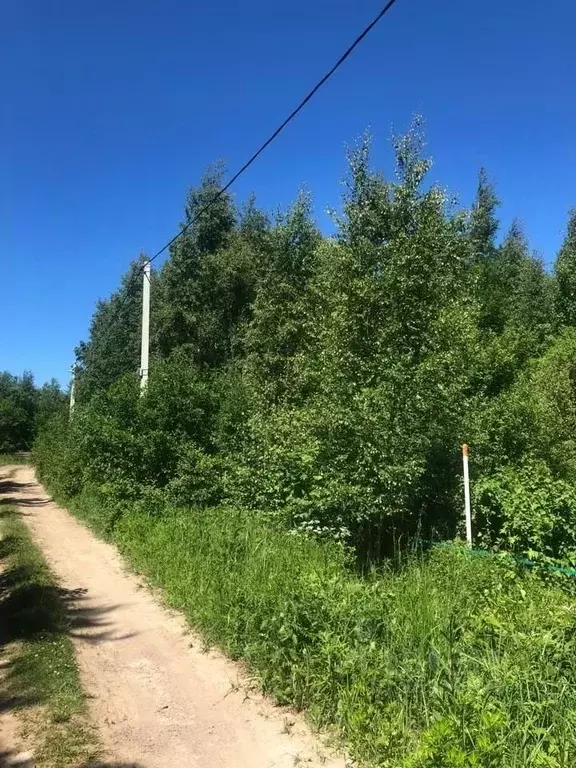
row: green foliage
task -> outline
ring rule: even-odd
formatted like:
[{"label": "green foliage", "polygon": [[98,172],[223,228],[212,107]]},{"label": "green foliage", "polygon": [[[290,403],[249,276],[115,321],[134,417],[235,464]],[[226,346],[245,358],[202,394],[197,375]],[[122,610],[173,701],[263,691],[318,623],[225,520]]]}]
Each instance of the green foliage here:
[{"label": "green foliage", "polygon": [[35,462],[41,476],[47,478],[58,493],[71,497],[88,486],[118,501],[141,498],[154,488],[160,490],[170,486],[181,503],[197,501],[193,493],[190,499],[183,495],[185,488],[191,488],[196,474],[190,474],[188,481],[179,474],[188,471],[195,444],[209,452],[217,399],[211,387],[209,374],[172,359],[158,363],[145,398],[141,399],[139,382],[135,374],[127,374],[118,380],[106,391],[94,396],[84,408],[78,408],[72,420],[60,414],[42,430],[34,447]]},{"label": "green foliage", "polygon": [[236,225],[237,214],[229,194],[223,194],[203,214],[198,216],[217,195],[221,187],[224,169],[219,165],[205,175],[199,188],[190,190],[186,201],[184,226],[189,226],[185,233],[171,246],[170,257],[159,276],[156,288],[158,299],[154,335],[161,353],[167,357],[177,347],[184,348],[192,360],[212,364],[219,361],[229,351],[228,334],[241,315],[250,296],[251,277],[243,269],[247,262],[245,254],[240,250],[238,256],[231,247]]},{"label": "green foliage", "polygon": [[31,463],[30,459],[30,455],[25,453],[16,453],[12,454],[8,453],[9,454],[0,454],[0,466],[19,465],[26,465]]},{"label": "green foliage", "polygon": [[457,451],[459,422],[467,398],[461,394],[468,375],[455,353],[470,345],[470,312],[466,306],[468,243],[462,216],[449,214],[446,196],[439,188],[421,189],[428,163],[421,155],[422,139],[418,124],[409,135],[396,141],[399,184],[388,183],[370,169],[368,144],[363,143],[351,155],[347,191],[337,240],[317,244],[300,234],[299,242],[308,243],[304,256],[273,284],[264,281],[247,334],[247,356],[244,370],[252,396],[246,443],[240,458],[238,494],[232,493],[232,501],[282,515],[299,529],[352,538],[360,546],[378,552],[393,526],[415,527],[425,505],[433,507],[453,493],[453,481],[438,485],[429,474],[444,448],[449,455]]},{"label": "green foliage", "polygon": [[[550,563],[573,562],[576,542],[576,336],[573,297],[576,219],[573,213],[553,276],[547,273],[517,222],[499,240],[496,193],[484,170],[471,211],[458,210],[445,190],[429,181],[421,119],[407,133],[393,139],[397,174],[390,180],[373,168],[368,138],[351,151],[343,199],[332,236],[323,236],[313,220],[311,199],[302,193],[288,210],[269,217],[253,201],[239,206],[225,193],[207,210],[222,184],[222,168],[212,169],[188,196],[183,223],[191,226],[174,244],[152,284],[152,358],[148,388],[142,398],[137,380],[140,288],[134,281],[135,262],[117,293],[97,306],[88,341],[79,347],[80,369],[77,409],[71,423],[60,414],[44,423],[34,449],[41,475],[103,534],[116,539],[139,568],[145,570],[211,639],[245,659],[279,700],[308,708],[319,723],[337,723],[359,754],[382,766],[416,768],[569,767],[574,761],[573,599],[567,587],[515,572],[507,560],[468,557],[467,552],[438,553],[374,575],[369,568],[423,538],[453,538],[462,528],[461,443],[470,443],[476,536],[490,548]],[[363,581],[353,576],[352,563],[370,574]]]},{"label": "green foliage", "polygon": [[573,508],[576,473],[576,444],[573,437],[576,426],[576,391],[575,386],[576,334],[573,328],[565,328],[541,357],[533,359],[524,367],[511,386],[474,415],[472,428],[475,450],[473,462],[476,478],[473,484],[478,533],[487,543],[518,552],[536,551],[545,556],[572,560],[574,556]]},{"label": "green foliage", "polygon": [[556,259],[555,272],[557,284],[558,309],[563,323],[572,326],[576,326],[576,209],[572,209],[569,214],[569,218],[566,237]]},{"label": "green foliage", "polygon": [[[40,477],[49,478],[50,482],[57,491],[69,497],[81,492],[83,485],[82,475],[84,458],[78,449],[78,441],[72,439],[68,413],[55,414],[45,423],[34,443],[33,452],[33,460]],[[80,434],[80,425],[76,420],[74,424]]]},{"label": "green foliage", "polygon": [[[226,508],[166,510],[159,517],[128,506],[111,535],[136,569],[147,575],[202,633],[208,643],[216,643],[234,657],[244,659],[265,690],[282,703],[305,708],[317,726],[336,726],[362,763],[397,768],[477,768],[537,768],[568,768],[576,758],[576,679],[573,588],[564,578],[545,584],[536,574],[519,570],[506,559],[477,557],[462,548],[435,548],[426,556],[414,556],[360,579],[349,571],[349,553],[341,546],[271,529],[257,514]],[[108,514],[100,499],[86,494],[75,499],[75,512],[99,528]]]},{"label": "green foliage", "polygon": [[481,168],[478,179],[477,191],[470,218],[470,237],[473,259],[473,263],[481,266],[491,261],[495,254],[495,239],[499,225],[496,216],[496,210],[500,202],[495,193],[494,186],[490,181],[485,168]]},{"label": "green foliage", "polygon": [[518,386],[519,396],[528,411],[530,419],[530,432],[525,438],[532,452],[547,462],[554,474],[571,482],[576,483],[576,332],[573,328],[566,328],[557,338],[542,357],[532,362]]},{"label": "green foliage", "polygon": [[0,376],[0,453],[4,453],[28,449],[33,438],[35,406],[35,392],[32,374],[26,373],[20,378],[11,375],[7,372],[2,372]]},{"label": "green foliage", "polygon": [[548,466],[543,461],[529,461],[521,468],[507,467],[495,475],[479,480],[474,489],[476,519],[482,536],[488,544],[531,557],[550,559],[557,558],[570,563],[576,562],[576,486],[563,480],[554,478]]},{"label": "green foliage", "polygon": [[293,399],[301,395],[301,383],[298,370],[299,359],[310,349],[312,325],[306,320],[310,308],[307,290],[316,269],[316,251],[321,238],[310,218],[310,200],[302,194],[289,212],[277,217],[276,224],[268,239],[260,274],[259,289],[253,301],[251,322],[247,325],[244,336],[245,359],[243,369],[258,408],[264,412],[279,402]]},{"label": "green foliage", "polygon": [[76,350],[77,366],[78,399],[87,400],[96,394],[103,392],[125,373],[136,371],[139,366],[142,289],[142,265],[146,257],[142,256],[131,264],[126,274],[122,277],[121,286],[108,300],[99,300],[90,325],[90,336],[88,342],[81,342]]},{"label": "green foliage", "polygon": [[[210,505],[221,502],[253,509],[278,525],[348,541],[362,557],[377,558],[391,552],[399,535],[455,535],[461,518],[459,447],[463,441],[472,444],[474,480],[489,480],[507,466],[519,467],[528,456],[546,462],[555,479],[571,481],[574,461],[569,432],[555,415],[560,407],[565,422],[575,404],[564,372],[545,381],[561,341],[554,313],[556,283],[531,253],[521,226],[516,222],[498,245],[497,197],[485,171],[481,170],[475,204],[469,213],[456,210],[444,189],[426,181],[431,162],[425,155],[422,122],[418,117],[406,135],[393,138],[396,178],[388,180],[372,167],[368,138],[351,151],[342,205],[333,238],[323,237],[313,221],[311,199],[302,193],[288,210],[268,218],[252,200],[240,207],[225,193],[207,210],[222,184],[223,167],[214,167],[188,195],[183,223],[192,225],[173,245],[168,259],[153,279],[152,356],[148,393],[140,400],[137,385],[140,283],[133,280],[140,263],[135,261],[117,293],[97,307],[87,344],[81,346],[77,417],[65,440],[46,436],[46,444],[67,459],[52,471],[54,484],[70,495],[89,485],[117,499],[169,499],[179,504]],[[40,439],[38,460],[51,463]],[[551,390],[562,382],[561,405]],[[571,248],[569,237],[559,264]]]},{"label": "green foliage", "polygon": [[62,410],[66,399],[57,382],[53,380],[40,388],[35,388],[32,374],[26,371],[22,377],[13,376],[7,372],[0,372],[0,454],[29,450],[37,431],[54,413]]}]

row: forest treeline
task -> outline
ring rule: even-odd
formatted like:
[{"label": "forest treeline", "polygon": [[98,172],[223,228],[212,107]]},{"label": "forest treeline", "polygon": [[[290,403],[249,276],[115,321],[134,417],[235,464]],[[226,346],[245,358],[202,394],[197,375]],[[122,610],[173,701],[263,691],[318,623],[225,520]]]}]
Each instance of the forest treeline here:
[{"label": "forest treeline", "polygon": [[54,379],[40,387],[35,386],[33,374],[25,371],[22,376],[15,376],[4,370],[0,374],[0,454],[4,454],[30,450],[38,429],[55,415],[61,413],[63,405],[66,401],[66,396],[61,390],[58,382]]},{"label": "forest treeline", "polygon": [[[117,545],[135,569],[145,574],[205,638],[239,659],[278,702],[305,709],[316,725],[336,728],[359,765],[392,768],[569,768],[576,764],[576,650],[574,582],[557,563],[574,564],[576,544],[576,211],[569,215],[566,238],[550,272],[532,252],[519,222],[500,232],[496,191],[485,171],[480,172],[476,198],[469,211],[456,207],[444,189],[430,183],[419,123],[394,141],[396,176],[389,180],[373,168],[366,141],[351,152],[344,196],[331,237],[318,230],[309,197],[301,194],[287,211],[269,216],[252,199],[240,207],[225,193],[172,246],[168,259],[152,277],[152,359],[147,392],[141,397],[138,377],[143,257],[133,263],[115,294],[97,305],[87,341],[79,346],[77,404],[72,421],[64,411],[41,430],[33,451],[41,477],[68,508]],[[470,444],[475,541],[481,546],[521,556],[482,556],[459,545],[428,546],[431,539],[453,539],[463,528],[460,444]],[[187,196],[183,225],[191,222],[222,186],[222,171],[216,167]]]},{"label": "forest treeline", "polygon": [[[417,120],[409,132],[394,139],[396,177],[388,180],[371,163],[369,139],[352,149],[341,208],[334,216],[336,233],[327,237],[315,225],[310,197],[302,193],[288,210],[270,216],[251,199],[239,207],[226,192],[171,247],[168,260],[152,276],[152,359],[148,393],[140,400],[138,382],[142,257],[133,263],[115,294],[97,304],[87,341],[79,345],[78,406],[75,421],[44,433],[38,455],[65,457],[53,474],[60,490],[71,496],[87,486],[117,502],[140,500],[150,508],[227,506],[256,510],[274,524],[346,541],[368,556],[385,555],[404,534],[452,538],[461,530],[462,498],[460,445],[470,444],[476,541],[520,552],[535,550],[547,557],[572,559],[576,554],[576,212],[569,213],[566,237],[550,273],[530,247],[520,222],[499,232],[497,193],[485,170],[480,171],[476,197],[469,211],[457,207],[443,188],[429,182],[421,125]],[[222,185],[222,169],[216,166],[187,196],[183,224],[189,223]]]}]

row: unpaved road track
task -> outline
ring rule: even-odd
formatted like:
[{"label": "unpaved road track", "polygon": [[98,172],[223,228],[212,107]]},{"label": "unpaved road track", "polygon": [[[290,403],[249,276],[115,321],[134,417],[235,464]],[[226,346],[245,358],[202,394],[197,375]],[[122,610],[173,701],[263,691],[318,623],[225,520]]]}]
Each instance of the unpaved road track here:
[{"label": "unpaved road track", "polygon": [[51,502],[29,467],[1,467],[0,479],[11,476],[10,501],[18,506],[34,537],[64,589],[69,590],[72,632],[84,687],[89,697],[89,709],[107,752],[106,759],[137,768],[293,768],[296,764],[314,768],[344,768],[345,760],[321,755],[322,749],[299,717],[289,716],[256,694],[238,688],[239,668],[218,653],[201,653],[201,640],[190,634],[182,618],[164,608],[134,575],[128,574],[115,548],[97,538],[63,509]]}]

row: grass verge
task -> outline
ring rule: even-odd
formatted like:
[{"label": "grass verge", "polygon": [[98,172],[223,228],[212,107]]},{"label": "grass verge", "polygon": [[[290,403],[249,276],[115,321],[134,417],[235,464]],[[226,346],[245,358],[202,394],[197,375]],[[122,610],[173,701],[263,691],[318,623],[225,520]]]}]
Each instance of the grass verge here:
[{"label": "grass verge", "polygon": [[304,708],[317,726],[336,726],[362,764],[393,768],[570,768],[576,764],[576,603],[571,579],[527,572],[505,560],[472,557],[465,548],[439,549],[360,579],[348,567],[346,553],[339,547],[271,530],[254,514],[226,509],[188,510],[149,515],[135,508],[107,507],[104,501],[87,495],[75,498],[72,508],[102,534],[106,530],[137,570],[145,574],[211,643],[217,644],[233,657],[244,659],[265,690],[281,702]]},{"label": "grass verge", "polygon": [[20,721],[25,742],[33,745],[35,764],[40,768],[60,768],[83,765],[97,757],[98,749],[94,731],[88,724],[84,699],[72,643],[68,635],[69,627],[66,592],[59,588],[40,552],[33,543],[26,527],[13,507],[0,507],[0,649],[7,660],[1,681],[3,708],[13,708]]},{"label": "grass verge", "polygon": [[0,454],[0,466],[15,465],[27,465],[31,463],[30,453],[25,453]]}]

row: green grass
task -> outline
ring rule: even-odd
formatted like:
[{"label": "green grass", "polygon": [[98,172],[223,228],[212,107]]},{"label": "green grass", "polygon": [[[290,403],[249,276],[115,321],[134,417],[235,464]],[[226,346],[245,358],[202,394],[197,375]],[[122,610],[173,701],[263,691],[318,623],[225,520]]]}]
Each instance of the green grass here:
[{"label": "green grass", "polygon": [[30,453],[11,453],[9,454],[0,454],[0,466],[13,465],[27,465],[31,463]]},{"label": "green grass", "polygon": [[113,537],[134,567],[163,589],[169,603],[180,609],[205,638],[245,662],[266,691],[282,702],[306,709],[313,722],[320,727],[335,726],[362,764],[396,768],[572,768],[576,763],[576,603],[571,580],[524,571],[505,560],[472,557],[465,548],[437,549],[360,579],[348,567],[346,552],[337,547],[268,529],[254,514],[223,509],[171,511],[153,517],[127,508],[112,530],[107,523],[116,516],[98,500],[84,495],[73,502],[76,513]]},{"label": "green grass", "polygon": [[26,527],[12,507],[0,507],[0,560],[2,571],[0,578],[0,647],[9,661],[2,681],[4,706],[13,707],[22,724],[25,740],[31,743],[38,768],[62,768],[84,764],[96,756],[98,751],[95,736],[87,721],[84,694],[81,686],[72,643],[68,635],[69,623],[66,592],[59,588],[40,552],[32,542]]}]

